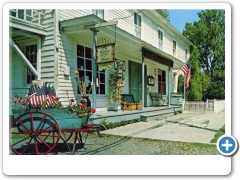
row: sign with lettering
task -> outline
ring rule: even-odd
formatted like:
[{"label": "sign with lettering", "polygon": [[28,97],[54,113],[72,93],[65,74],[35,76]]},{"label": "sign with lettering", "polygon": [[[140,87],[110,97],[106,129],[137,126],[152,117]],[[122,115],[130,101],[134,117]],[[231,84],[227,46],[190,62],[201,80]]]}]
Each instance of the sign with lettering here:
[{"label": "sign with lettering", "polygon": [[102,63],[114,62],[115,58],[115,44],[109,44],[107,45],[97,46],[96,61],[97,64]]},{"label": "sign with lettering", "polygon": [[157,54],[155,54],[155,53],[143,48],[143,56],[147,58],[151,59],[157,62],[165,65],[171,67],[173,67],[173,61],[167,59],[162,57]]}]

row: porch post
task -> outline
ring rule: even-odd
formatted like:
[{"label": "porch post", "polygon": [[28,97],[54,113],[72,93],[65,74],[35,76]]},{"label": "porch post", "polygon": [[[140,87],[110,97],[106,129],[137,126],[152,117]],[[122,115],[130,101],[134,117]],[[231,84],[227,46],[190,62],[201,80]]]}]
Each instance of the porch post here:
[{"label": "porch post", "polygon": [[92,107],[96,109],[96,73],[97,75],[96,70],[97,70],[96,67],[96,53],[97,37],[97,32],[99,32],[99,30],[95,28],[92,28],[91,31],[93,31],[93,44],[92,59],[93,59],[92,66],[92,82],[93,80],[92,84],[93,82],[92,89],[93,98],[92,101]]},{"label": "porch post", "polygon": [[168,106],[170,106],[171,97],[170,92],[170,82],[171,84],[170,79],[171,71],[169,66],[168,75]]},{"label": "porch post", "polygon": [[39,37],[37,43],[37,47],[38,51],[37,56],[37,71],[39,74],[40,75],[36,78],[39,80],[41,79],[41,55],[42,47],[41,43],[42,45],[41,37]]},{"label": "porch post", "polygon": [[186,89],[185,87],[186,85],[186,77],[184,72],[184,100],[186,101],[185,97],[186,99],[186,91],[185,93]]},{"label": "porch post", "polygon": [[142,48],[142,110],[144,110],[144,95],[145,91],[144,93],[145,84],[144,80],[145,76],[145,68],[144,55],[144,51]]}]

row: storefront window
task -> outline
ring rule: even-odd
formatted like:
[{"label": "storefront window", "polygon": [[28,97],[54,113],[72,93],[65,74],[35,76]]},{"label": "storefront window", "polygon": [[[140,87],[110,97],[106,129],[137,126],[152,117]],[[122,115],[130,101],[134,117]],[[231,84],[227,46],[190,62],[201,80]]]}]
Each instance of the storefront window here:
[{"label": "storefront window", "polygon": [[[87,94],[92,94],[91,82],[92,80],[92,62],[93,64],[92,57],[92,49],[84,46],[78,45],[77,46],[77,68],[79,72],[79,76],[81,77],[84,76],[88,76],[90,82],[87,88]],[[97,68],[97,72],[96,93],[99,94],[105,94],[105,70],[101,71],[98,70],[98,65]],[[80,92],[78,88],[78,92],[80,95]]]}]

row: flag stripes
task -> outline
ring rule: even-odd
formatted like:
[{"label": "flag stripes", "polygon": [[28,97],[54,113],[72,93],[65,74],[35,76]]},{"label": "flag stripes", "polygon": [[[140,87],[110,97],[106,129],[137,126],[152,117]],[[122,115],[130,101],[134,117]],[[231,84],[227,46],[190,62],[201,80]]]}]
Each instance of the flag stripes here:
[{"label": "flag stripes", "polygon": [[[40,88],[38,85],[34,84],[32,84],[29,88],[28,93],[27,100],[29,103],[30,108],[36,109],[45,108],[50,108],[55,104],[59,101],[57,100],[56,99],[56,92],[54,87],[52,85],[52,87],[45,85],[44,85]],[[45,104],[43,108],[42,106],[45,100],[46,100],[46,106]]]},{"label": "flag stripes", "polygon": [[190,83],[191,70],[189,62],[190,64],[190,62],[189,60],[186,64],[185,63],[181,69],[184,74],[185,74],[186,78],[186,88],[188,88]]},{"label": "flag stripes", "polygon": [[48,99],[48,100],[44,108],[50,108],[55,104],[57,103],[57,100],[55,100],[55,97],[50,94],[45,95],[41,95],[37,96],[36,93],[33,94],[28,97],[28,102],[30,102],[30,104],[29,104],[31,108],[35,109],[36,108],[40,108],[45,100],[46,100],[47,97]]}]

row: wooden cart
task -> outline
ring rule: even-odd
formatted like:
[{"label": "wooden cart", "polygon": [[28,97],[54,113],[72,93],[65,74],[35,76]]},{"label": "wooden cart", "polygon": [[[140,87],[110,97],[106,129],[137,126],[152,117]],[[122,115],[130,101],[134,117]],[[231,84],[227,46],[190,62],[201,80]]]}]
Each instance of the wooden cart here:
[{"label": "wooden cart", "polygon": [[[74,154],[77,142],[79,142],[80,146],[83,147],[86,141],[88,133],[95,132],[101,137],[99,131],[99,126],[94,124],[87,124],[89,115],[82,117],[78,117],[77,115],[69,113],[66,109],[60,108],[53,108],[51,109],[43,109],[40,111],[35,109],[26,113],[24,109],[13,109],[14,120],[10,124],[10,148],[15,154],[20,155],[30,154],[39,155],[43,155],[47,154],[53,150],[56,146],[64,144],[67,145],[69,150]],[[71,150],[68,142],[74,134],[75,135],[72,150]],[[84,136],[84,142],[83,139],[83,134],[86,133]]]}]

